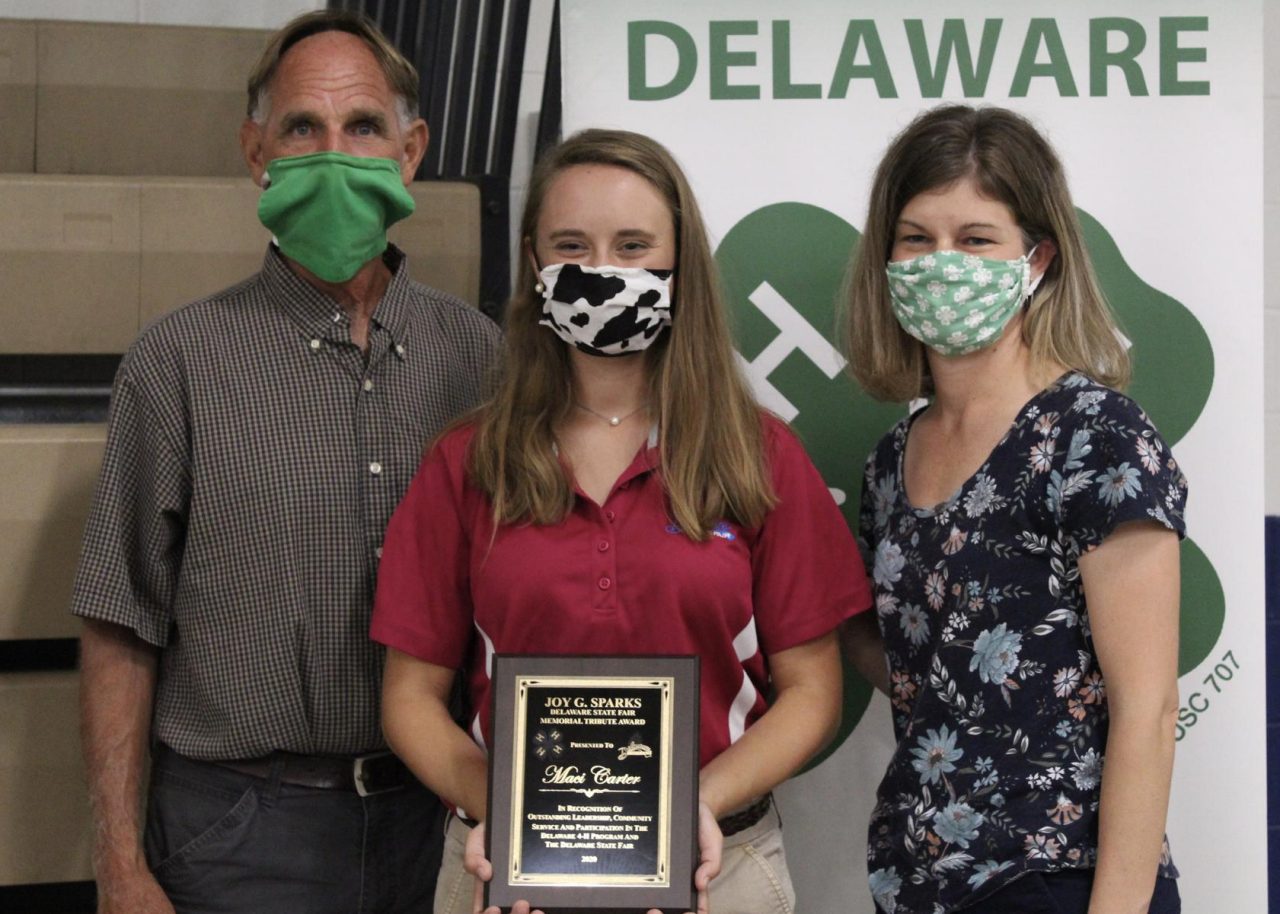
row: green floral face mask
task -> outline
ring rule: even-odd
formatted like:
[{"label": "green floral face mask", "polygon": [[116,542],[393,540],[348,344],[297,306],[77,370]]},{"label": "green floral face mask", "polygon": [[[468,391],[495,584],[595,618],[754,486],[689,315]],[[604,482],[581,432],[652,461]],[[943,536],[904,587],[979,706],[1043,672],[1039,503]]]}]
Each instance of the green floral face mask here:
[{"label": "green floral face mask", "polygon": [[906,332],[943,355],[951,356],[968,354],[995,341],[1018,308],[1031,295],[1039,281],[1031,282],[1029,260],[1033,252],[1013,260],[990,259],[954,251],[938,251],[907,260],[888,263],[886,270],[894,315]]},{"label": "green floral face mask", "polygon": [[274,234],[281,251],[326,282],[341,283],[351,279],[363,265],[386,250],[386,228],[414,212],[414,200],[402,183],[399,164],[392,159],[353,156],[337,152],[324,152],[276,159],[269,164],[264,180],[266,188],[259,201],[258,214],[261,222]]}]

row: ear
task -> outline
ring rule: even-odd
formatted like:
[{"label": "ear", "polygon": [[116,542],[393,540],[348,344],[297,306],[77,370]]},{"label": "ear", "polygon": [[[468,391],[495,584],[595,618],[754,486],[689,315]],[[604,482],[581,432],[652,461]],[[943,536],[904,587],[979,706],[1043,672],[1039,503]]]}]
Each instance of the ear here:
[{"label": "ear", "polygon": [[429,129],[425,121],[421,118],[417,118],[412,122],[404,133],[403,150],[401,165],[402,181],[407,186],[412,182],[423,159],[429,143]]},{"label": "ear", "polygon": [[1031,269],[1032,280],[1044,275],[1059,251],[1056,244],[1051,238],[1046,238],[1037,243],[1034,253],[1029,262]]},{"label": "ear", "polygon": [[263,175],[266,171],[267,164],[264,160],[262,131],[263,127],[251,118],[246,118],[240,127],[239,138],[242,154],[255,185],[261,188]]},{"label": "ear", "polygon": [[522,241],[522,249],[531,266],[532,271],[535,278],[539,276],[541,270],[536,253],[533,246],[532,240],[526,236]]}]

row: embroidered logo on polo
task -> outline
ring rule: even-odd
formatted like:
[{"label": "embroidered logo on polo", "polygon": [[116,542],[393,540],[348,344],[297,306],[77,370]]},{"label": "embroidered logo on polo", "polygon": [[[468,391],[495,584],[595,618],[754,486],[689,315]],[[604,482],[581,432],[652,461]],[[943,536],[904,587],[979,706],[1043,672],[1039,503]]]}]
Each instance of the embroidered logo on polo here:
[{"label": "embroidered logo on polo", "polygon": [[727,522],[720,520],[711,531],[711,535],[727,541],[732,541],[736,540],[737,536]]},{"label": "embroidered logo on polo", "polygon": [[[742,362],[762,403],[795,427],[851,527],[856,530],[863,458],[903,413],[899,406],[874,401],[853,383],[835,344],[833,304],[840,297],[850,251],[860,241],[860,233],[840,217],[818,206],[784,201],[751,212],[728,231],[716,253],[735,318]],[[1148,285],[1130,269],[1108,231],[1087,213],[1078,211],[1088,247],[1104,290],[1136,350],[1134,379],[1128,391],[1143,407],[1171,446],[1186,435],[1201,413],[1212,389],[1214,362],[1209,338],[1195,316],[1181,303]],[[1188,672],[1206,659],[1219,637],[1225,613],[1225,598],[1216,571],[1190,537],[1182,542],[1182,613],[1180,673]],[[841,730],[819,761],[840,746],[864,713],[872,689],[848,667]]]},{"label": "embroidered logo on polo", "polygon": [[[728,522],[723,520],[716,523],[711,531],[711,536],[727,541],[733,541],[737,539],[737,535]],[[682,529],[675,524],[671,523],[666,525],[664,529],[669,534],[678,535],[683,533]]]}]

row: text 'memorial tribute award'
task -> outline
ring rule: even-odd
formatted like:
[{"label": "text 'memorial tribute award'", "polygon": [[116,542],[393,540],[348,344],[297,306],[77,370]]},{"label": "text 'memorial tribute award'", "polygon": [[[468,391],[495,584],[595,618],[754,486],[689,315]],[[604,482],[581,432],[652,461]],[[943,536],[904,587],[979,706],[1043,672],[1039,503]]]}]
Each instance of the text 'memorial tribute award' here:
[{"label": "text 'memorial tribute award'", "polygon": [[699,683],[697,657],[499,655],[494,658],[487,850],[495,872],[486,889],[486,904],[507,908],[521,898],[549,914],[694,910],[696,898],[692,883],[697,857],[697,816]]}]

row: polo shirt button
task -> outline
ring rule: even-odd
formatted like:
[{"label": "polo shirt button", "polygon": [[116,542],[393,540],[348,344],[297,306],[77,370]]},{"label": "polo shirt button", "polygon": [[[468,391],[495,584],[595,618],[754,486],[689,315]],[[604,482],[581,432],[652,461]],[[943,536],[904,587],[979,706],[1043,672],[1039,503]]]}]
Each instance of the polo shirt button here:
[{"label": "polo shirt button", "polygon": [[605,515],[606,519],[612,523],[615,519],[615,512],[611,510],[606,510]]},{"label": "polo shirt button", "polygon": [[380,462],[374,461],[369,464],[369,469],[370,473],[376,476],[381,474],[383,468]]},{"label": "polo shirt button", "polygon": [[373,390],[374,386],[374,382],[370,379],[365,379],[362,386],[365,392],[369,392]]},{"label": "polo shirt button", "polygon": [[607,577],[601,577],[598,582],[598,587],[602,590],[608,590],[611,586],[612,583],[610,578],[606,576]]},{"label": "polo shirt button", "polygon": [[602,552],[607,552],[610,547],[610,543],[606,540],[601,540],[598,544],[598,551]]}]

